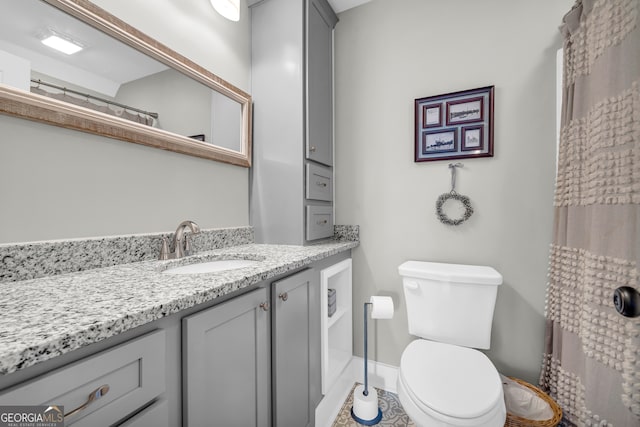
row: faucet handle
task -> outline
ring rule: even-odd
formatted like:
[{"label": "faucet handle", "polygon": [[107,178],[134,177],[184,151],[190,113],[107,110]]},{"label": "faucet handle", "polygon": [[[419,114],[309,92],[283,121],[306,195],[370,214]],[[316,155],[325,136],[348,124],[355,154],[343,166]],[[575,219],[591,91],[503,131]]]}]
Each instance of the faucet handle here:
[{"label": "faucet handle", "polygon": [[169,242],[167,238],[168,237],[162,237],[162,242],[159,256],[158,260],[166,260],[170,259]]},{"label": "faucet handle", "polygon": [[185,234],[184,240],[185,238],[184,252],[184,256],[187,256],[191,254],[192,246],[191,248],[190,236],[189,234]]}]

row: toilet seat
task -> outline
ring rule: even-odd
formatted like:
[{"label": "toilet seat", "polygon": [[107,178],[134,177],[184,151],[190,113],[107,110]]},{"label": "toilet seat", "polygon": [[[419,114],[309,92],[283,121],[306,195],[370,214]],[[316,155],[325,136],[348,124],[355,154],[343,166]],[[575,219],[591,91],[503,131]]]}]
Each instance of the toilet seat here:
[{"label": "toilet seat", "polygon": [[475,421],[480,421],[486,418],[494,418],[496,412],[504,411],[504,405],[502,384],[497,371],[489,359],[482,353],[474,349],[419,339],[409,344],[403,353],[400,366],[399,381],[411,402],[424,413],[452,425],[475,425]]}]

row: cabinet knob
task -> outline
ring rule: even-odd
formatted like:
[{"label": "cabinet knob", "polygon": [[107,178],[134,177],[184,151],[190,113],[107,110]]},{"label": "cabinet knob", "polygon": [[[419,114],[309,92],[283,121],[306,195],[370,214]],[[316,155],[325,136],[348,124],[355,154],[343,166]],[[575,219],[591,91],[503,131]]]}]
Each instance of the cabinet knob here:
[{"label": "cabinet knob", "polygon": [[326,220],[323,220],[317,221],[317,225],[326,225],[328,222],[328,220],[324,219]]},{"label": "cabinet knob", "polygon": [[322,187],[327,187],[327,183],[316,181],[316,185]]},{"label": "cabinet knob", "polygon": [[288,300],[288,296],[287,292],[283,292],[285,293],[278,294],[280,295],[278,296],[283,302]]},{"label": "cabinet knob", "polygon": [[316,147],[314,146],[310,146],[309,150],[310,152],[314,152],[316,151]]},{"label": "cabinet knob", "polygon": [[269,306],[268,302],[264,302],[259,305],[259,306],[262,310],[266,312],[267,311],[269,311]]}]

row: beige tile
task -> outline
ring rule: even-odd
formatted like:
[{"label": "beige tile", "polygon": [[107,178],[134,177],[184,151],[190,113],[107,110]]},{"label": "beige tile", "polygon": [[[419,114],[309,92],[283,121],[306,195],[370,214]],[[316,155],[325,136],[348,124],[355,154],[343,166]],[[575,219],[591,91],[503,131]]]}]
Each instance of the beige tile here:
[{"label": "beige tile", "polygon": [[[382,427],[415,427],[415,425],[409,418],[402,407],[396,394],[376,388],[378,395],[379,404],[383,415],[382,420],[376,425]],[[362,425],[354,420],[351,415],[351,409],[353,405],[353,390],[359,384],[355,384],[334,422],[332,427],[357,427]]]}]

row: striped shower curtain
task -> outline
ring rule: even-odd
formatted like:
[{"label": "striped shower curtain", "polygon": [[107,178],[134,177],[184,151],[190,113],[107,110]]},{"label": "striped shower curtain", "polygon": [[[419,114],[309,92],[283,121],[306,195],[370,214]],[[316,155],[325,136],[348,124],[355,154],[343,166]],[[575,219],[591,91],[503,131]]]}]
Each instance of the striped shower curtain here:
[{"label": "striped shower curtain", "polygon": [[627,427],[640,427],[640,318],[623,317],[615,311],[612,298],[614,290],[621,285],[639,289],[640,241],[640,0],[578,0],[565,17],[561,27],[564,39],[563,108],[555,199],[554,238],[550,253],[549,280],[547,292],[545,352],[540,384],[562,407],[565,425]]}]

